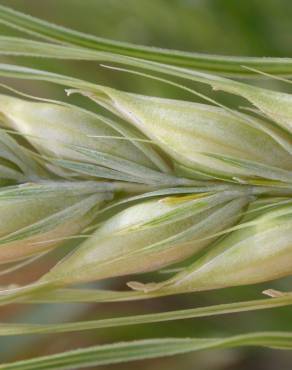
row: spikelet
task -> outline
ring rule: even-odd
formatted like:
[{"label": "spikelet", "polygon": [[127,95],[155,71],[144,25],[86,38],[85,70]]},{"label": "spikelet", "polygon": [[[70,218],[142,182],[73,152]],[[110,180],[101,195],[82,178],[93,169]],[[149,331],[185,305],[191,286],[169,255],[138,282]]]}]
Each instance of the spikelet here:
[{"label": "spikelet", "polygon": [[39,184],[28,183],[23,185],[5,187],[0,189],[0,212],[2,216],[0,219],[0,264],[14,261],[28,257],[58,245],[64,241],[67,237],[78,233],[92,221],[97,211],[102,205],[104,201],[112,198],[112,194],[106,187],[100,186],[94,183],[84,181],[80,183],[58,182],[46,182]]},{"label": "spikelet", "polygon": [[232,225],[241,217],[243,211],[249,200],[246,194],[241,195],[236,192],[221,192],[223,193],[180,196],[171,196],[147,201],[130,207],[109,219],[86,241],[76,251],[56,265],[42,280],[69,284],[102,279],[111,277],[155,270],[182,260],[201,250],[211,243],[216,237],[212,237],[212,233],[219,232]]},{"label": "spikelet", "polygon": [[5,95],[0,95],[0,109],[3,125],[20,133],[38,150],[41,155],[50,159],[51,164],[81,175],[85,176],[137,182],[177,184],[176,178],[170,174],[171,170],[166,160],[161,157],[150,143],[135,128],[117,123],[98,115],[73,106],[59,104],[39,102],[32,102]]},{"label": "spikelet", "polygon": [[270,199],[271,206],[267,208],[259,208],[256,203],[251,206],[252,213],[237,226],[238,230],[234,231],[214,245],[206,254],[191,265],[165,282],[145,284],[133,282],[128,284],[134,289],[147,291],[158,290],[162,292],[181,293],[193,291],[199,291],[259,283],[290,275],[292,271],[292,206],[290,200],[287,204],[273,203]]},{"label": "spikelet", "polygon": [[234,114],[221,108],[203,104],[131,94],[106,87],[98,86],[100,93],[83,93],[92,99],[134,125],[161,147],[170,156],[177,165],[179,173],[194,178],[207,179],[214,178],[238,182],[250,182],[256,179],[273,180],[292,183],[292,161],[291,140],[288,133],[265,122],[247,115],[238,113]]}]

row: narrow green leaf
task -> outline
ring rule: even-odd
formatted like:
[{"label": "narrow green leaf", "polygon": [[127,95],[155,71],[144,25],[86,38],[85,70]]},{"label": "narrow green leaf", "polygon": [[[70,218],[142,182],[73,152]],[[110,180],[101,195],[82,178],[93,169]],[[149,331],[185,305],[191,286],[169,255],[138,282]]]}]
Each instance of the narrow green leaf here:
[{"label": "narrow green leaf", "polygon": [[146,59],[154,61],[202,70],[209,71],[235,76],[253,76],[256,74],[253,70],[241,68],[243,65],[252,68],[259,69],[264,72],[279,75],[292,75],[292,60],[289,58],[268,58],[242,57],[211,55],[150,47],[115,41],[98,37],[55,25],[37,18],[27,15],[4,6],[0,6],[0,22],[26,33],[40,37],[49,40],[67,44],[80,46],[85,48]]},{"label": "narrow green leaf", "polygon": [[94,90],[95,86],[94,84],[77,79],[62,75],[46,71],[39,70],[27,67],[19,66],[10,64],[6,64],[0,63],[0,72],[1,76],[6,77],[24,79],[38,80],[50,82],[65,86],[69,86],[73,87],[86,89],[86,86],[90,90]]},{"label": "narrow green leaf", "polygon": [[[288,306],[292,305],[292,293],[275,298],[263,299],[248,301],[224,304],[181,310],[170,311],[166,312],[113,318],[78,322],[53,324],[10,324],[0,323],[0,336],[20,335],[29,334],[51,334],[67,332],[71,332],[85,330],[90,330],[113,327],[153,323],[157,323],[178,320],[205,317],[251,311],[270,309],[280,307]],[[63,290],[58,293],[61,297],[64,293],[65,302],[68,295],[69,290]],[[49,300],[49,304],[54,302]],[[96,297],[98,292],[96,291]]]},{"label": "narrow green leaf", "polygon": [[292,333],[286,332],[255,332],[223,338],[171,338],[151,339],[102,345],[75,350],[52,355],[14,362],[14,363],[0,365],[0,369],[11,370],[34,370],[54,369],[58,370],[67,369],[76,369],[109,364],[114,364],[131,361],[169,356],[200,350],[222,348],[230,348],[244,346],[260,346],[279,349],[292,349]]}]

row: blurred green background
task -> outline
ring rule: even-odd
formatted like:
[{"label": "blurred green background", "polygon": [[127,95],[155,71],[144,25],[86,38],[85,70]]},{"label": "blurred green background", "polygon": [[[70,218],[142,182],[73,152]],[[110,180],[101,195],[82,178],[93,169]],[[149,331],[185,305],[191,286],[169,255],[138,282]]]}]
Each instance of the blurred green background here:
[{"label": "blurred green background", "polygon": [[[0,0],[0,3],[56,23],[103,37],[124,41],[167,48],[199,52],[233,55],[292,57],[292,2],[288,0],[94,0]],[[93,344],[143,338],[177,336],[215,337],[249,331],[272,330],[292,330],[292,307],[210,318],[187,320],[168,323],[135,326],[68,334],[0,338],[0,361],[9,361],[52,353]],[[77,320],[85,320],[133,314],[154,312],[260,298],[262,290],[272,287],[276,289],[291,290],[292,278],[258,286],[246,287],[139,302],[95,305],[65,305],[11,306],[0,309],[1,321],[10,322],[59,322]],[[292,356],[290,352],[256,349],[229,350],[206,352],[128,364],[103,367],[104,369],[133,370],[139,366],[140,370],[156,369],[163,370],[270,370],[274,369],[291,370]],[[0,57],[0,61],[37,67],[74,76],[126,90],[147,94],[184,99],[195,98],[175,88],[139,77],[102,68],[96,63],[25,58]],[[5,80],[23,91],[44,97],[66,100],[63,88],[39,82]],[[45,259],[12,275],[2,278],[1,286],[12,282],[24,283],[33,280],[55,262],[58,252]],[[193,85],[199,91],[210,95],[231,106],[246,105],[243,101],[224,94],[215,94],[202,85]],[[70,101],[94,110],[100,109],[83,98],[71,97]],[[127,278],[108,282],[105,286],[116,289],[123,288]],[[284,90],[290,87],[274,80],[270,82],[258,81],[254,83],[269,85]],[[7,35],[22,35],[1,25],[0,33]]]}]

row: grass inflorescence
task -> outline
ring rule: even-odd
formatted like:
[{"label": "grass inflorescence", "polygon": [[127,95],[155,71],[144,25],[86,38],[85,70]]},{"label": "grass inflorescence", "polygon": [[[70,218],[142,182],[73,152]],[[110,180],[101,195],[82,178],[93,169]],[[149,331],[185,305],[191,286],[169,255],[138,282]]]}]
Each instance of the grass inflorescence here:
[{"label": "grass inflorescence", "polygon": [[[244,112],[225,106],[202,94],[205,104],[138,94],[42,70],[0,63],[0,76],[17,79],[41,80],[65,86],[68,94],[78,93],[105,109],[109,115],[95,113],[71,104],[28,96],[13,89],[6,88],[0,97],[0,211],[0,276],[35,263],[49,251],[65,246],[65,255],[39,278],[26,285],[3,287],[0,293],[0,304],[51,302],[103,302],[146,299],[170,295],[260,283],[291,275],[292,268],[292,95],[259,87],[222,76],[250,76],[273,73],[281,78],[292,73],[292,60],[250,58],[220,57],[168,51],[108,41],[56,26],[0,6],[0,22],[47,40],[41,41],[0,36],[0,54],[112,62],[135,70],[123,69],[144,77],[154,78],[196,94],[196,91],[174,82],[172,77],[198,82],[246,99],[257,109]],[[291,334],[274,332],[210,339],[179,338],[160,339],[102,346],[6,365],[2,369],[71,368],[176,354],[207,348],[257,345],[286,349],[291,349]],[[109,326],[159,321],[268,308],[291,304],[291,296],[277,292],[277,298],[199,308],[193,312],[176,311],[160,314],[111,319],[107,322],[70,323],[62,325],[0,325],[0,335],[86,330]],[[121,291],[83,289],[74,285],[113,278],[126,275],[129,289]],[[160,281],[142,282],[134,274],[157,272],[169,266],[172,276],[159,275]],[[73,240],[75,245],[68,249],[68,243]]]}]

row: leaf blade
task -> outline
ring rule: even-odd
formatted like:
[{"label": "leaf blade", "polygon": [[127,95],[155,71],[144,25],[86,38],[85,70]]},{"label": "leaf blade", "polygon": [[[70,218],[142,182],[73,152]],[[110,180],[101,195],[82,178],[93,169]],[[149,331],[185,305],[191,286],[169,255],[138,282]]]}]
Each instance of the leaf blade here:
[{"label": "leaf blade", "polygon": [[20,370],[63,369],[75,369],[102,365],[113,364],[138,360],[169,356],[201,350],[219,348],[229,348],[243,346],[261,346],[280,349],[292,349],[292,333],[286,332],[260,332],[258,333],[250,333],[223,338],[214,338],[209,339],[203,338],[170,338],[150,339],[101,345],[36,358],[0,365],[0,369],[13,370],[22,369]]},{"label": "leaf blade", "polygon": [[[10,324],[0,323],[0,336],[20,335],[31,334],[49,334],[71,332],[85,330],[93,330],[105,328],[144,324],[165,322],[206,317],[252,311],[276,308],[292,305],[292,293],[275,298],[262,299],[256,300],[215,305],[204,307],[198,307],[190,309],[169,311],[158,313],[135,315],[95,320],[54,324]],[[66,294],[69,290],[62,290],[62,294]]]},{"label": "leaf blade", "polygon": [[252,68],[257,68],[264,72],[279,75],[292,75],[292,58],[266,58],[226,56],[203,54],[192,52],[187,52],[150,47],[111,40],[95,36],[52,24],[48,22],[25,14],[2,5],[0,7],[0,22],[8,26],[38,37],[48,40],[70,45],[75,45],[90,49],[108,52],[140,58],[144,58],[153,61],[201,70],[225,74],[231,76],[256,76],[254,71],[242,67],[243,65]]}]

